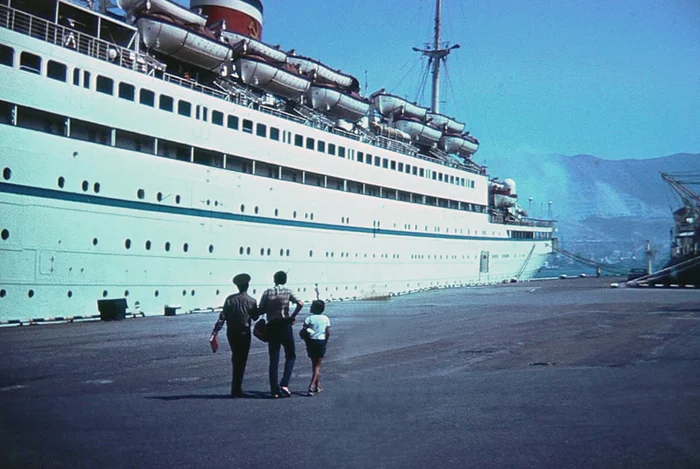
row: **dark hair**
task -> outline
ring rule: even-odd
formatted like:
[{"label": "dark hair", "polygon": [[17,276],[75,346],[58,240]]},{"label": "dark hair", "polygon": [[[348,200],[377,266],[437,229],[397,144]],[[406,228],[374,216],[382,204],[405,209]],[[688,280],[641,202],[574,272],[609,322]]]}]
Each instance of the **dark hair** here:
[{"label": "dark hair", "polygon": [[321,300],[314,300],[311,305],[310,310],[311,313],[316,314],[320,314],[324,312],[325,308],[325,302]]},{"label": "dark hair", "polygon": [[275,284],[282,285],[286,284],[287,280],[287,274],[283,271],[279,271],[274,274],[274,280]]}]

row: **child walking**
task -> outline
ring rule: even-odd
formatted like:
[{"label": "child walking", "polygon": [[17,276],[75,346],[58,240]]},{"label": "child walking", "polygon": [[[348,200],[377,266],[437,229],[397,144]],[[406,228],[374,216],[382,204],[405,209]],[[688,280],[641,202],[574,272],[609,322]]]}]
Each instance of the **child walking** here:
[{"label": "child walking", "polygon": [[308,335],[306,341],[307,355],[311,359],[312,371],[312,376],[307,395],[312,396],[322,391],[323,389],[320,382],[320,374],[323,358],[325,354],[328,340],[330,336],[330,319],[323,313],[325,309],[325,303],[321,300],[316,299],[312,303],[310,309],[311,314],[304,319],[303,328]]}]

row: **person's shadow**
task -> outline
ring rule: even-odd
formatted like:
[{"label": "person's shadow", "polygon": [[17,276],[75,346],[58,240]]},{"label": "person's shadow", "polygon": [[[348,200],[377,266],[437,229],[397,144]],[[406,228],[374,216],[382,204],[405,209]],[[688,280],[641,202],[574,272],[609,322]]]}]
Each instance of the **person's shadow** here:
[{"label": "person's shadow", "polygon": [[255,391],[247,391],[244,396],[232,398],[230,394],[193,394],[181,395],[159,396],[147,396],[146,399],[155,399],[165,401],[172,401],[186,399],[205,399],[203,400],[214,399],[271,399],[269,392]]}]

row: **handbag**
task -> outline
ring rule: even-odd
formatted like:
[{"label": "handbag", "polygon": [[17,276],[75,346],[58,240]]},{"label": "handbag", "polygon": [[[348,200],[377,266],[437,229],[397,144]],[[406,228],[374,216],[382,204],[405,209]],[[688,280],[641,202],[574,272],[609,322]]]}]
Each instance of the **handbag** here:
[{"label": "handbag", "polygon": [[267,325],[265,319],[259,319],[255,324],[253,331],[254,336],[260,340],[264,342],[268,342],[267,333],[266,328],[267,330]]},{"label": "handbag", "polygon": [[299,331],[299,335],[302,340],[306,341],[310,340],[311,336],[314,332],[312,329],[305,327]]}]

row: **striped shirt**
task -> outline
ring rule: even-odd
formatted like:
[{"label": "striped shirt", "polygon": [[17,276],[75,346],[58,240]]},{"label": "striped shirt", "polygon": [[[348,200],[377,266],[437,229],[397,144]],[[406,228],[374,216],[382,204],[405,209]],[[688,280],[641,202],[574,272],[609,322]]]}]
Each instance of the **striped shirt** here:
[{"label": "striped shirt", "polygon": [[292,291],[282,286],[278,285],[267,290],[262,295],[259,306],[260,314],[266,314],[267,321],[270,321],[289,317],[289,308],[290,302],[298,305],[299,301],[293,294]]}]

